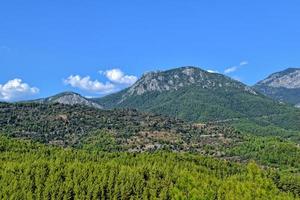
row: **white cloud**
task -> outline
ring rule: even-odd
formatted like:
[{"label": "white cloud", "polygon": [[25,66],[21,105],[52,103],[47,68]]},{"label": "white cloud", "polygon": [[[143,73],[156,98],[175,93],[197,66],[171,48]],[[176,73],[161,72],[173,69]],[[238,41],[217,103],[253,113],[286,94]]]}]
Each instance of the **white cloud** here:
[{"label": "white cloud", "polygon": [[224,73],[227,74],[234,72],[239,68],[235,66],[232,67],[230,67],[224,70]]},{"label": "white cloud", "polygon": [[111,83],[107,82],[108,83],[103,83],[97,80],[90,80],[92,79],[88,76],[82,77],[78,75],[72,75],[65,79],[64,82],[65,84],[70,85],[73,87],[81,89],[86,91],[98,93],[103,94],[112,92],[115,88],[115,85]]},{"label": "white cloud", "polygon": [[240,66],[247,65],[249,64],[248,61],[242,61],[241,63],[240,61]]},{"label": "white cloud", "polygon": [[207,70],[207,72],[212,73],[220,73],[218,71],[214,70]]},{"label": "white cloud", "polygon": [[130,75],[126,75],[119,69],[115,68],[115,69],[108,70],[104,72],[103,71],[99,71],[100,74],[104,74],[111,82],[119,84],[131,85],[135,83],[136,82],[138,78],[136,76]]},{"label": "white cloud", "polygon": [[108,82],[104,83],[100,81],[96,80],[91,80],[90,76],[81,77],[80,75],[72,75],[68,77],[69,78],[63,80],[66,85],[69,85],[75,88],[77,88],[93,93],[102,94],[106,94],[114,92],[130,85],[131,85],[136,82],[138,78],[136,76],[128,75],[124,74],[120,69],[116,68],[104,71],[99,71],[99,75],[100,74],[108,79]]},{"label": "white cloud", "polygon": [[228,68],[224,70],[224,73],[227,74],[232,73],[236,71],[242,67],[246,65],[248,65],[248,61],[243,61],[237,66],[233,66]]},{"label": "white cloud", "polygon": [[23,83],[21,79],[15,78],[17,79],[10,80],[6,83],[2,85],[1,83],[0,86],[0,100],[8,101],[22,99],[27,96],[37,94],[39,91],[39,89],[35,87],[30,87],[27,83]]}]

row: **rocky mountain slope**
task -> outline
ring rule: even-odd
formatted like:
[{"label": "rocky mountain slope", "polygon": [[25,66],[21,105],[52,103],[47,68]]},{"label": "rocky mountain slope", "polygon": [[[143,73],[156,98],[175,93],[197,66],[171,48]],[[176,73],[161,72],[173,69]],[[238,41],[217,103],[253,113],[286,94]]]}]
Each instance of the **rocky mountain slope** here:
[{"label": "rocky mountain slope", "polygon": [[103,107],[99,104],[91,100],[84,97],[77,93],[71,92],[65,92],[46,98],[35,100],[34,100],[30,102],[43,103],[57,103],[69,105],[82,105],[86,106],[91,107],[102,109]]},{"label": "rocky mountain slope", "polygon": [[257,83],[254,87],[256,90],[266,95],[279,101],[284,102],[290,103],[295,105],[300,108],[300,68],[287,68],[289,69],[272,74],[268,77],[265,79]]},{"label": "rocky mountain slope", "polygon": [[244,132],[262,135],[278,135],[300,142],[300,111],[287,104],[281,103],[266,96],[258,92],[246,85],[221,74],[211,73],[196,67],[182,67],[165,71],[153,72],[144,75],[131,87],[117,93],[102,98],[93,99],[107,109],[116,108],[133,108],[144,111],[162,114],[179,118],[189,121],[200,122],[212,122],[230,124]]},{"label": "rocky mountain slope", "polygon": [[198,121],[216,121],[242,117],[250,117],[273,114],[278,112],[281,108],[272,100],[256,92],[250,87],[240,82],[223,75],[215,73],[210,73],[197,67],[183,67],[160,72],[155,72],[147,73],[132,86],[118,93],[94,100],[106,108],[110,108],[127,107],[179,117],[187,120]]},{"label": "rocky mountain slope", "polygon": [[209,73],[206,71],[199,68],[193,67],[183,67],[176,69],[170,70],[163,72],[153,72],[147,73],[130,88],[123,97],[119,103],[126,100],[129,97],[135,95],[142,95],[148,92],[160,92],[176,90],[188,86],[196,86],[203,89],[210,89],[214,90],[222,87],[226,91],[233,88],[250,93],[256,95],[256,92],[249,87],[239,82],[233,80],[220,74],[213,73]]}]

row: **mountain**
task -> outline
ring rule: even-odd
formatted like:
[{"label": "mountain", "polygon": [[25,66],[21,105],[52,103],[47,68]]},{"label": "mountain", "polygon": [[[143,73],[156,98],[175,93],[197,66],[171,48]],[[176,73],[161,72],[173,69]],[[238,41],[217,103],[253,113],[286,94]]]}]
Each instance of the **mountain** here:
[{"label": "mountain", "polygon": [[286,70],[274,73],[269,76],[265,79],[257,83],[254,87],[256,90],[274,99],[282,102],[286,102],[295,105],[296,107],[300,107],[300,68],[288,68]]},{"label": "mountain", "polygon": [[274,101],[255,91],[250,87],[240,82],[218,73],[210,73],[197,67],[182,67],[165,71],[147,73],[132,86],[120,92],[98,99],[93,99],[106,108],[136,108],[141,110],[174,116],[193,121],[217,121],[243,117],[252,117],[275,114],[281,110],[283,106],[279,105]]},{"label": "mountain", "polygon": [[97,103],[80,95],[80,94],[72,92],[65,92],[46,98],[35,100],[34,100],[30,102],[43,103],[57,103],[69,105],[82,105],[95,108],[102,109],[103,107]]},{"label": "mountain", "polygon": [[194,122],[212,122],[231,124],[243,132],[261,135],[278,135],[300,142],[300,111],[289,105],[281,103],[266,96],[246,85],[221,74],[215,73],[211,73],[196,67],[181,67],[165,71],[152,72],[145,74],[131,87],[114,94],[94,100],[108,109],[117,108],[134,108],[139,110],[167,115]]}]

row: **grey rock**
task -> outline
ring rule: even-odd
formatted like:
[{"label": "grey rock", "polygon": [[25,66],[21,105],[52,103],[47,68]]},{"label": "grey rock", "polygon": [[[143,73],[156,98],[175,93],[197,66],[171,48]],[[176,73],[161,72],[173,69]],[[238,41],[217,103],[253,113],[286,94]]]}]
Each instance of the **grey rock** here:
[{"label": "grey rock", "polygon": [[79,94],[72,92],[65,92],[46,98],[42,99],[34,100],[31,102],[42,103],[57,103],[69,105],[81,105],[95,108],[102,109],[103,107],[99,104],[91,100],[84,97]]},{"label": "grey rock", "polygon": [[210,73],[206,71],[196,67],[188,66],[165,71],[161,71],[151,72],[145,74],[133,85],[123,94],[121,100],[118,102],[121,103],[129,97],[136,95],[142,95],[148,92],[162,92],[166,91],[177,90],[183,87],[187,87],[192,85],[201,88],[213,89],[230,87],[237,88],[251,94],[257,95],[256,91],[250,87],[223,75],[215,73]]},{"label": "grey rock", "polygon": [[288,68],[288,69],[278,72],[272,74],[265,79],[257,83],[254,87],[256,90],[278,101],[293,104],[297,107],[299,107],[300,103],[300,68]]}]

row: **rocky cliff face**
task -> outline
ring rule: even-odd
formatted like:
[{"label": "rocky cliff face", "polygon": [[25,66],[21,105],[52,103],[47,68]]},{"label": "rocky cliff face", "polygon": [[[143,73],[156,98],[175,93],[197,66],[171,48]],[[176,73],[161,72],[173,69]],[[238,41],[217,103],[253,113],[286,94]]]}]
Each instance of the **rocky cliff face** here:
[{"label": "rocky cliff face", "polygon": [[275,73],[271,75],[265,79],[259,82],[257,85],[261,85],[271,87],[277,88],[281,87],[285,88],[292,89],[300,88],[300,68],[290,68],[286,70],[283,70],[285,71]]},{"label": "rocky cliff face", "polygon": [[254,87],[255,89],[268,96],[275,99],[283,102],[287,102],[295,105],[299,107],[300,105],[300,68],[288,68],[286,70],[272,74],[270,76],[263,80],[257,83]]},{"label": "rocky cliff face", "polygon": [[61,93],[54,96],[43,99],[40,99],[33,102],[46,103],[57,103],[71,105],[81,105],[102,109],[102,106],[99,104],[91,100],[84,97],[79,94],[71,92],[63,92],[65,93]]}]

